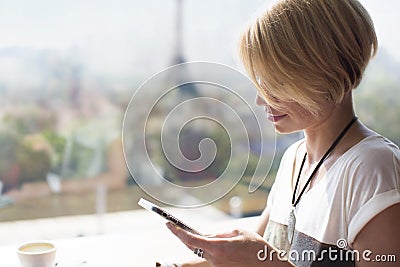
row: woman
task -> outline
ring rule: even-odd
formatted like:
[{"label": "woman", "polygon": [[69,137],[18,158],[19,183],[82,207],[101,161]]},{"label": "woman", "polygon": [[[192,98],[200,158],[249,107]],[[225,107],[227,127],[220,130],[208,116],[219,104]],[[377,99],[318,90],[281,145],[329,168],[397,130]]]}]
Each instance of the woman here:
[{"label": "woman", "polygon": [[273,121],[278,133],[304,132],[305,138],[289,147],[283,157],[257,233],[236,230],[230,233],[207,237],[196,236],[168,224],[170,230],[198,255],[208,260],[197,264],[187,264],[182,266],[330,266],[395,266],[396,262],[377,262],[381,255],[395,255],[400,262],[400,232],[397,225],[400,220],[400,152],[398,147],[383,137],[369,129],[355,116],[352,100],[352,90],[358,86],[369,60],[376,53],[377,40],[370,16],[357,0],[281,0],[246,30],[241,39],[241,54],[245,67],[260,92],[256,104],[264,106],[269,120]]}]

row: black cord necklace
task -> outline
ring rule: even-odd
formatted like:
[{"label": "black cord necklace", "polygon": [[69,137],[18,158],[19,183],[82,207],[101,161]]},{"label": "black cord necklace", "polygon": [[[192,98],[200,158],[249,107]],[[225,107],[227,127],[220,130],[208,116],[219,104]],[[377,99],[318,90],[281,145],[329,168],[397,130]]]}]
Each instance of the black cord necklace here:
[{"label": "black cord necklace", "polygon": [[295,187],[292,198],[292,207],[291,211],[289,215],[288,228],[288,239],[290,244],[292,243],[293,239],[296,221],[296,217],[295,216],[294,211],[302,196],[320,167],[325,160],[337,145],[347,132],[357,119],[355,115],[352,120],[345,127],[320,160],[310,176],[307,181],[296,201],[296,194],[303,167],[307,156],[307,151],[305,154],[302,161],[298,175]]}]

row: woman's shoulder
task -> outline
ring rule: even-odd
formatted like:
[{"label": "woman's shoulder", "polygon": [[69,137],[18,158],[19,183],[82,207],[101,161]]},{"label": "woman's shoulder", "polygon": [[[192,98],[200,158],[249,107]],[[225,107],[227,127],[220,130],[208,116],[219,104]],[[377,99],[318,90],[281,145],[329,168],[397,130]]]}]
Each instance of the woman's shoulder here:
[{"label": "woman's shoulder", "polygon": [[372,167],[376,167],[377,163],[381,163],[400,162],[400,150],[398,146],[386,138],[380,135],[376,134],[365,138],[351,148],[343,155],[345,159],[349,161],[354,160],[356,163],[368,166],[369,164]]},{"label": "woman's shoulder", "polygon": [[366,187],[371,187],[371,184],[390,184],[391,187],[396,187],[400,178],[400,151],[398,146],[384,137],[379,135],[373,135],[365,138],[346,152],[339,161],[337,165],[342,171],[344,177],[347,177],[348,182],[356,184],[365,184]]}]

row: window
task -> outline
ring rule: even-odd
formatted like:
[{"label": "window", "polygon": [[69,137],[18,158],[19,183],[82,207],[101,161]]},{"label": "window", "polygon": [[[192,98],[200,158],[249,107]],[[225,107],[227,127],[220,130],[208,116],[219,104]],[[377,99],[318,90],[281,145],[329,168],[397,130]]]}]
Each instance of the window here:
[{"label": "window", "polygon": [[[171,0],[136,1],[120,0],[116,2],[67,1],[55,2],[49,0],[33,1],[6,1],[0,11],[2,34],[0,45],[0,119],[0,174],[3,194],[0,205],[0,232],[4,231],[10,224],[34,219],[76,215],[109,213],[140,208],[136,204],[139,198],[146,195],[130,176],[122,156],[121,135],[124,112],[134,92],[149,77],[169,66],[184,61],[208,61],[220,63],[243,70],[237,56],[237,41],[241,28],[271,2],[263,0],[243,1],[183,1],[181,25],[176,24],[178,6]],[[400,116],[400,72],[400,40],[396,31],[400,23],[396,11],[400,4],[391,0],[384,6],[373,0],[361,0],[374,19],[380,43],[378,54],[366,71],[365,78],[356,93],[355,101],[359,117],[368,125],[400,145],[400,128],[394,124]],[[270,175],[255,195],[248,196],[249,177],[245,178],[225,197],[214,203],[215,208],[242,216],[258,214],[262,210],[277,167],[275,159]],[[209,137],[221,138],[221,132],[198,131],[194,134],[190,129],[182,132],[185,136],[179,141],[193,146],[193,135],[199,140]],[[6,192],[24,188],[24,184],[32,184],[25,192],[38,196],[29,200],[22,199],[20,203],[11,204]],[[194,182],[190,179],[183,181],[184,173],[174,173],[156,159],[159,171],[173,179],[178,177],[183,186]],[[280,157],[285,148],[300,136],[294,135],[278,137],[276,157]],[[226,158],[221,158],[222,165],[209,170],[206,180],[226,165]],[[67,194],[56,194],[61,184],[67,181]],[[229,209],[236,205],[242,209],[238,214]],[[225,138],[218,143],[222,149],[226,148]],[[51,189],[51,194],[42,190],[41,184]],[[161,124],[155,112],[153,124]],[[157,145],[151,153],[161,153]],[[155,133],[152,138],[160,138],[159,133]],[[259,144],[251,143],[256,151]],[[257,92],[249,92],[255,98]],[[82,235],[91,232],[82,230]],[[189,153],[194,151],[189,145]]]}]

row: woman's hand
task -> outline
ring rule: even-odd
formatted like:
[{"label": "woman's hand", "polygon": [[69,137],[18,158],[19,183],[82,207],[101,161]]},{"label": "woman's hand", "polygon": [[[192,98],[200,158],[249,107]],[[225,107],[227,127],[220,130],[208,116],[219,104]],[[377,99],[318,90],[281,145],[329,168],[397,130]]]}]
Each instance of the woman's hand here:
[{"label": "woman's hand", "polygon": [[213,266],[220,267],[265,266],[266,263],[258,259],[258,252],[264,249],[267,244],[261,236],[255,233],[241,230],[236,230],[227,233],[204,237],[198,235],[194,235],[178,227],[171,223],[167,223],[167,227],[190,249],[193,251],[198,247],[204,251],[203,257]]}]

